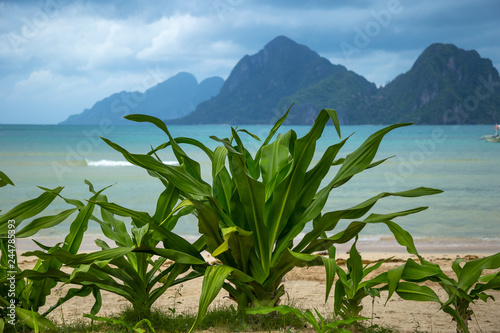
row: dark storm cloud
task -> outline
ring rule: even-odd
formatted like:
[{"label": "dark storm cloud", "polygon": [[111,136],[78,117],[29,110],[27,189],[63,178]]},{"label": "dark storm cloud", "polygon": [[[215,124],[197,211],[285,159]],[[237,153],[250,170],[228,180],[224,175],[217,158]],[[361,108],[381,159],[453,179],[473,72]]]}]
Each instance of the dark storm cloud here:
[{"label": "dark storm cloud", "polygon": [[142,83],[150,71],[157,73],[157,77],[166,79],[180,71],[190,71],[200,80],[215,75],[226,77],[239,59],[246,54],[254,54],[277,35],[285,35],[298,42],[306,45],[334,63],[344,65],[379,85],[384,84],[411,67],[416,58],[429,44],[436,42],[452,43],[463,49],[475,49],[484,57],[491,58],[497,69],[500,62],[500,34],[499,23],[500,2],[491,0],[473,2],[464,0],[422,1],[401,0],[343,1],[319,0],[315,1],[283,0],[274,1],[254,0],[160,1],[36,0],[32,1],[0,1],[0,82],[3,88],[0,92],[0,123],[32,122],[55,123],[92,105],[96,101],[120,90],[147,89]]}]

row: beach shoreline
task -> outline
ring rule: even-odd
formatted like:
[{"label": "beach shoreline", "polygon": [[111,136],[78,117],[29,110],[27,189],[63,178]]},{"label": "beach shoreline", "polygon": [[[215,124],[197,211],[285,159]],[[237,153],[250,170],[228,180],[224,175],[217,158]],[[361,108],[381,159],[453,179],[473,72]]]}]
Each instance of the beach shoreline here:
[{"label": "beach shoreline", "polygon": [[[456,254],[460,255],[475,254],[491,254],[500,252],[500,239],[468,238],[415,238],[414,242],[417,249],[420,254]],[[359,239],[357,243],[357,248],[359,252],[370,253],[387,253],[402,254],[407,253],[406,247],[399,245],[393,236],[381,236],[379,237],[367,237]],[[18,238],[16,241],[16,246],[18,253],[23,253],[29,251],[39,250],[38,245],[32,240],[35,240],[46,246],[53,246],[64,241],[64,237],[49,236],[41,237],[37,236],[32,238]],[[100,250],[95,243],[95,239],[102,239],[108,242],[111,247],[114,247],[114,243],[102,235],[85,235],[80,246],[80,252],[90,252]],[[353,241],[343,244],[335,244],[338,253],[344,253],[349,251],[352,245]],[[192,243],[196,240],[196,236],[187,236],[183,237]],[[298,237],[295,242],[300,241]]]},{"label": "beach shoreline", "polygon": [[[381,297],[375,299],[372,309],[372,300],[367,298],[363,302],[363,316],[370,317],[374,314],[373,324],[402,333],[419,332],[455,332],[455,323],[451,321],[451,317],[439,309],[439,303],[406,301],[395,295],[385,304],[387,294],[383,291]],[[333,311],[333,295],[324,303],[326,283],[324,267],[315,267],[297,267],[287,274],[282,282],[287,293],[283,298],[283,304],[290,304],[305,309],[316,309],[324,315],[331,315]],[[437,246],[442,244],[422,244],[417,241],[417,248],[424,259],[439,265],[445,273],[453,276],[451,265],[455,259],[461,258],[467,261],[487,256],[499,252],[498,248],[487,242],[481,247],[477,244],[468,247],[448,246]],[[391,260],[382,264],[380,268],[371,274],[377,274],[403,264],[407,258],[419,259],[415,256],[406,252],[405,248],[395,244],[393,240],[387,239],[376,243],[359,240],[357,248],[366,263],[374,263],[391,257]],[[176,313],[195,314],[198,306],[198,299],[201,292],[202,279],[198,278],[169,289],[157,300],[154,307],[166,312],[175,300]],[[490,300],[486,303],[479,300],[472,307],[474,314],[470,327],[471,332],[497,332],[500,325],[500,302]],[[75,297],[50,314],[49,318],[57,323],[87,320],[81,316],[85,313],[89,313],[94,301],[91,295],[83,299]],[[106,292],[102,292],[103,306],[98,315],[103,316],[110,316],[118,314],[126,308],[129,303],[122,297]],[[345,260],[349,258],[349,244],[338,245],[336,258],[341,268],[345,270]],[[212,307],[228,307],[235,304],[227,297],[227,293],[223,289],[213,303]],[[59,286],[58,291],[48,296],[46,308],[57,301],[70,286]],[[36,261],[36,257],[18,257],[21,269],[32,268]],[[427,282],[423,283],[433,289],[444,302],[448,295],[436,284]],[[500,301],[500,290],[487,292]],[[214,261],[208,253],[203,254],[208,261]],[[309,332],[301,329],[292,331]]]}]

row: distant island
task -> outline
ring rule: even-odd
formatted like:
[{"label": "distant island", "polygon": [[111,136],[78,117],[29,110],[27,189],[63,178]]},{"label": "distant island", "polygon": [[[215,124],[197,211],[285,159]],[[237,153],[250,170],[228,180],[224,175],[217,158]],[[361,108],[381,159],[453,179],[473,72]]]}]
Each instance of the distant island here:
[{"label": "distant island", "polygon": [[66,120],[60,123],[64,125],[84,124],[87,125],[98,124],[104,118],[115,124],[133,124],[122,117],[127,114],[140,113],[151,115],[163,119],[172,119],[184,116],[195,110],[196,106],[201,102],[206,100],[218,94],[224,82],[223,78],[217,77],[208,78],[199,83],[193,74],[182,72],[150,88],[142,93],[137,91],[133,92],[129,92],[123,91],[112,95],[96,103],[90,108],[77,115],[72,115]]},{"label": "distant island", "polygon": [[450,44],[435,43],[425,49],[408,72],[400,75],[383,87],[378,88],[362,76],[332,63],[304,45],[299,44],[284,36],[279,36],[268,43],[256,55],[245,55],[235,66],[226,81],[219,77],[209,78],[198,84],[195,77],[188,73],[181,73],[143,92],[123,92],[112,95],[96,103],[92,108],[71,116],[60,124],[97,124],[104,116],[117,124],[130,123],[123,119],[124,112],[150,114],[165,120],[169,124],[272,124],[294,102],[287,124],[311,124],[323,107],[337,110],[342,124],[386,124],[400,122],[414,122],[420,124],[490,124],[500,121],[500,79],[498,71],[489,59],[481,58],[477,51],[467,51]]}]

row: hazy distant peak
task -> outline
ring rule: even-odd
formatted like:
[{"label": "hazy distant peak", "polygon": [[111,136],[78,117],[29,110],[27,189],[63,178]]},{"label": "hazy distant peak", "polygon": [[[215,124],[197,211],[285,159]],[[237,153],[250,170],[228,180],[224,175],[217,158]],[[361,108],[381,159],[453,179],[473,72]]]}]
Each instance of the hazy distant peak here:
[{"label": "hazy distant peak", "polygon": [[123,92],[113,94],[95,103],[93,107],[85,110],[81,114],[72,115],[60,124],[99,124],[104,118],[116,124],[131,124],[132,122],[125,120],[122,116],[132,113],[148,114],[165,120],[178,118],[184,116],[194,110],[199,103],[209,99],[218,94],[224,82],[223,78],[217,77],[213,77],[203,80],[199,85],[195,76],[190,73],[184,72],[180,72],[175,75],[162,82],[148,89],[143,93],[121,91]]}]

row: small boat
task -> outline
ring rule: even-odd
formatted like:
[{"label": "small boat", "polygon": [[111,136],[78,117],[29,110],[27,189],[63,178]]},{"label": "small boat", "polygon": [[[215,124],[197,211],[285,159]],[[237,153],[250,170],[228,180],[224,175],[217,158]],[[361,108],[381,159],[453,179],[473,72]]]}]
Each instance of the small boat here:
[{"label": "small boat", "polygon": [[495,130],[495,134],[493,135],[486,135],[481,138],[484,139],[482,138],[486,139],[489,142],[500,142],[500,135],[498,133],[498,129],[499,131],[500,127],[497,123],[494,128]]},{"label": "small boat", "polygon": [[493,135],[487,138],[485,139],[489,142],[500,142],[500,135]]}]

